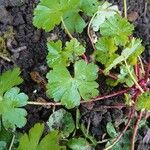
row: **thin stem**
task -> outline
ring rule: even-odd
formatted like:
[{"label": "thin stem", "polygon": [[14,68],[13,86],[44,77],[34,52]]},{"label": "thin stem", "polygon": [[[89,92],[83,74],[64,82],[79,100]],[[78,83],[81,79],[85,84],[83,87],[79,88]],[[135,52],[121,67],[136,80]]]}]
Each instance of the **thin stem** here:
[{"label": "thin stem", "polygon": [[101,141],[96,142],[98,143],[96,144],[100,144],[108,142],[110,139],[105,139]]},{"label": "thin stem", "polygon": [[86,103],[93,102],[106,99],[111,98],[115,96],[118,96],[128,92],[131,88],[129,88],[124,90],[118,91],[116,92],[111,94],[100,96],[99,96],[88,101],[81,101],[81,103]]},{"label": "thin stem", "polygon": [[130,124],[133,114],[133,110],[132,109],[134,108],[131,108],[130,111],[130,115],[127,123],[124,129],[119,135],[112,143],[112,144],[104,149],[104,150],[108,150],[112,148],[118,141],[119,143],[119,141],[124,134],[128,128]]},{"label": "thin stem", "polygon": [[66,32],[71,39],[73,39],[73,37],[66,26],[64,21],[62,17],[61,16],[61,21],[64,28]]},{"label": "thin stem", "polygon": [[15,139],[15,135],[13,135],[10,145],[8,150],[11,150]]},{"label": "thin stem", "polygon": [[91,43],[94,50],[96,50],[95,46],[92,39],[90,32],[90,28],[94,18],[97,14],[97,11],[92,17],[88,25],[87,32],[89,38]]},{"label": "thin stem", "polygon": [[142,93],[144,93],[144,91],[138,83],[131,72],[127,63],[125,59],[124,63],[125,61],[125,64],[130,76],[135,84],[141,92]]},{"label": "thin stem", "polygon": [[145,73],[145,78],[144,76],[145,80],[146,81],[147,81],[149,76],[150,70],[150,63],[148,63],[146,72]]},{"label": "thin stem", "polygon": [[138,58],[141,66],[142,72],[142,74],[145,74],[144,65],[140,56]]},{"label": "thin stem", "polygon": [[124,17],[127,18],[127,2],[128,1],[124,0]]},{"label": "thin stem", "polygon": [[[109,73],[108,76],[113,79],[116,80],[118,79],[117,76],[111,73]],[[99,72],[103,74],[104,74],[104,70],[103,70],[99,68]]]},{"label": "thin stem", "polygon": [[135,125],[132,137],[131,148],[131,150],[134,150],[135,146],[135,143],[134,145],[136,136],[138,130],[138,126],[140,122],[143,115],[143,111],[141,111],[138,117],[138,119]]},{"label": "thin stem", "polygon": [[62,103],[49,102],[43,103],[45,102],[38,102],[30,101],[26,104],[31,105],[44,106],[60,106],[61,104]]}]

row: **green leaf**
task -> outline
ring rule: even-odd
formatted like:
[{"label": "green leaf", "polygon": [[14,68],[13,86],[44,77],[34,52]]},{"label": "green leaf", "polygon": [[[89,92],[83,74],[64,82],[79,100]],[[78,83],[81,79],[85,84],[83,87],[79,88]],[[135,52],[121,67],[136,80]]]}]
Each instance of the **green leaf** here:
[{"label": "green leaf", "polygon": [[50,150],[48,149],[57,150],[61,150],[61,146],[59,146],[59,142],[60,134],[59,136],[58,131],[53,131],[51,132],[41,139],[42,133],[43,135],[44,128],[44,124],[39,124],[39,123],[34,126],[34,127],[30,129],[29,134],[28,136],[26,133],[20,138],[20,142],[19,145],[18,150],[28,150],[26,149],[35,150]]},{"label": "green leaf", "polygon": [[144,93],[137,98],[136,107],[137,110],[142,110],[143,109],[150,110],[150,92],[146,92]]},{"label": "green leaf", "polygon": [[22,127],[26,124],[26,119],[25,117],[27,114],[26,110],[22,108],[19,108],[25,106],[27,103],[28,97],[27,95],[23,93],[19,93],[20,91],[20,89],[16,87],[13,88],[7,91],[4,95],[4,97],[0,97],[0,114],[2,117],[2,122],[5,128],[10,128],[15,129],[17,127],[21,128]]},{"label": "green leaf", "polygon": [[93,16],[96,11],[98,10],[98,6],[99,4],[98,0],[81,0],[81,2],[80,9],[84,12],[89,16]]},{"label": "green leaf", "polygon": [[120,13],[120,12],[117,5],[112,6],[112,4],[106,1],[107,2],[105,2],[101,5],[98,7],[98,10],[96,15],[93,20],[91,25],[94,31],[98,31],[101,26],[106,20],[107,19],[114,16],[114,15],[118,13],[119,15]]},{"label": "green leaf", "polygon": [[115,15],[115,16],[107,18],[107,19],[102,25],[101,23],[100,32],[103,35],[101,36],[106,36],[114,38],[116,45],[120,45],[125,46],[125,45],[129,40],[129,36],[131,35],[134,28],[133,25],[128,22],[127,19],[123,18],[119,15]]},{"label": "green leaf", "polygon": [[117,49],[117,47],[116,46],[113,38],[103,37],[99,39],[96,44],[96,50],[95,52],[96,60],[104,65],[105,65],[105,67],[109,66],[118,55],[119,54],[115,54],[115,52]]},{"label": "green leaf", "polygon": [[0,150],[7,150],[6,145],[8,144],[4,141],[0,141]]},{"label": "green leaf", "polygon": [[86,24],[82,17],[79,15],[78,11],[73,11],[75,12],[68,12],[64,17],[64,21],[67,28],[71,33],[76,32],[81,33],[86,26]]},{"label": "green leaf", "polygon": [[63,109],[60,109],[51,114],[47,123],[47,124],[49,127],[50,131],[56,130],[56,129],[61,131],[64,137],[67,137],[74,131],[75,127],[74,121],[72,117],[71,113],[70,113]]},{"label": "green leaf", "polygon": [[55,26],[60,24],[61,23],[61,19],[68,11],[70,12],[76,10],[78,5],[79,5],[79,0],[54,0],[56,1],[50,0],[41,0],[39,4],[37,6],[34,11],[34,15],[33,22],[34,26],[44,29],[46,31],[51,31]]},{"label": "green leaf", "polygon": [[4,92],[5,92],[11,88],[22,83],[23,81],[21,77],[20,78],[20,73],[21,73],[19,68],[16,68],[12,70],[9,70],[4,73],[0,76],[0,96],[2,96]]},{"label": "green leaf", "polygon": [[47,89],[47,95],[52,98],[57,102],[59,101],[69,109],[80,105],[81,96],[84,100],[88,100],[93,97],[97,96],[99,92],[98,93],[97,87],[98,89],[98,84],[94,81],[96,80],[98,76],[97,71],[98,73],[98,67],[93,63],[89,63],[88,65],[85,61],[81,60],[76,62],[75,61],[74,70],[74,77],[72,77],[67,69],[63,66],[58,66],[54,67],[52,71],[50,71],[47,75],[48,82]]},{"label": "green leaf", "polygon": [[115,129],[113,124],[110,122],[108,124],[107,122],[106,130],[107,128],[107,132],[111,138],[116,138],[114,137],[118,136],[118,134]]},{"label": "green leaf", "polygon": [[[111,65],[110,65],[105,69],[105,73],[108,73],[112,68],[117,67],[115,66],[121,63],[121,62],[127,60],[129,58],[130,60],[131,56],[130,58],[131,55],[133,58],[133,54],[137,52],[135,51],[140,51],[138,50],[142,48],[141,41],[141,40],[133,38],[128,47],[127,47],[122,51],[121,55],[114,60]],[[136,57],[135,55],[135,57],[134,60]]]},{"label": "green leaf", "polygon": [[83,55],[85,51],[85,49],[77,40],[77,39],[73,38],[70,42],[66,42],[66,46],[63,50],[62,47],[62,43],[61,41],[53,42],[48,42],[47,45],[49,53],[48,54],[47,58],[47,62],[50,68],[51,66],[51,68],[57,65],[69,66],[72,61],[72,63],[80,58],[78,57],[82,55]]},{"label": "green leaf", "polygon": [[73,150],[91,150],[92,148],[88,142],[87,143],[86,139],[82,138],[71,138],[73,139],[69,140],[68,144],[67,144],[70,149]]}]

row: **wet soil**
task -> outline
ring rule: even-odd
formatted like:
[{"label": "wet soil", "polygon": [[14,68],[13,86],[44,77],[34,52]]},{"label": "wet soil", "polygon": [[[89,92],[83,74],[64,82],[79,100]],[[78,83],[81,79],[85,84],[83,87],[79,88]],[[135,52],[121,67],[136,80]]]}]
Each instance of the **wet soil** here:
[{"label": "wet soil", "polygon": [[[60,39],[64,41],[69,40],[66,34],[57,26],[52,33],[45,33],[44,31],[36,29],[32,24],[33,12],[34,8],[38,2],[38,0],[0,0],[0,36],[11,26],[15,32],[15,36],[12,45],[14,49],[20,47],[26,46],[26,49],[20,52],[10,52],[11,56],[12,62],[8,62],[4,59],[0,59],[0,72],[10,69],[17,65],[21,68],[22,72],[22,76],[25,82],[20,86],[22,91],[26,93],[32,101],[37,100],[38,97],[42,97],[47,100],[47,98],[45,95],[45,90],[35,82],[31,79],[30,72],[37,71],[44,79],[48,69],[46,62],[46,57],[47,53],[46,46],[46,42],[47,38],[55,40]],[[101,105],[107,105],[119,103],[123,102],[121,97],[115,97],[115,98],[93,103],[89,106],[83,105],[80,106],[81,116],[81,121],[87,126],[90,121],[90,132],[97,140],[101,140],[106,132],[106,126],[107,122],[111,121],[116,124],[120,124],[125,115],[127,114],[128,110],[124,109],[99,109],[98,111],[94,111]],[[141,38],[145,47],[145,51],[142,56],[143,60],[150,61],[150,4],[145,0],[128,0],[128,13],[133,11],[138,13],[138,19],[133,22],[135,26],[135,30],[134,35]],[[47,109],[42,107],[36,106],[27,106],[26,108],[28,112],[28,120],[27,125],[20,131],[26,131],[37,122],[45,122],[48,118],[52,111],[52,109]],[[107,92],[111,93],[111,92],[120,88],[119,86],[114,89],[109,88],[105,84],[105,79],[100,78],[99,81],[102,85],[100,89],[102,95]],[[142,131],[144,132],[138,135],[138,141],[136,149],[141,150],[147,150],[147,146],[143,147],[142,138],[146,133],[146,131]],[[108,0],[118,5],[120,10],[123,12],[123,1],[117,0]],[[86,40],[88,42],[89,40],[85,32],[83,35],[74,35],[82,41]],[[88,49],[90,49],[92,45],[87,45]],[[98,150],[102,149],[102,147],[97,147]]]}]

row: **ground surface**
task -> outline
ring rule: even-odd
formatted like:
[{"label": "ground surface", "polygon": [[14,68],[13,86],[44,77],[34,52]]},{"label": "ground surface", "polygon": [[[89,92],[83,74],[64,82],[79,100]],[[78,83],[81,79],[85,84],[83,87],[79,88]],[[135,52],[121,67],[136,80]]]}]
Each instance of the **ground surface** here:
[{"label": "ground surface", "polygon": [[[39,74],[45,78],[45,74],[47,73],[48,69],[47,65],[45,60],[47,52],[46,47],[46,40],[48,37],[54,40],[60,39],[64,40],[68,40],[67,36],[59,27],[54,29],[53,33],[46,33],[33,27],[32,22],[33,13],[33,9],[38,1],[39,0],[0,0],[0,36],[11,26],[15,32],[15,38],[12,44],[14,49],[19,47],[26,46],[26,49],[20,52],[11,52],[11,58],[14,62],[8,62],[0,58],[0,73],[16,65],[21,67],[24,82],[21,86],[22,91],[29,95],[30,100],[37,100],[38,97],[42,97],[46,99],[45,92],[39,85],[32,80],[30,76],[30,72],[35,71],[39,72]],[[81,106],[80,109],[82,115],[84,111],[84,114],[81,121],[87,125],[90,121],[90,133],[94,136],[100,141],[106,130],[106,123],[110,121],[117,123],[121,122],[121,121],[125,114],[129,110],[124,110],[112,109],[107,110],[105,109],[96,111],[101,104],[106,105],[117,103],[122,101],[122,97],[118,97],[106,100],[101,102],[97,102],[93,104],[93,108],[90,110],[87,109],[88,106]],[[134,11],[138,13],[139,15],[138,19],[134,22],[135,26],[135,36],[143,39],[143,43],[146,49],[143,55],[143,59],[147,61],[150,59],[150,4],[148,4],[146,0],[129,0],[127,4],[128,4],[128,13]],[[20,131],[28,130],[36,122],[41,122],[46,121],[51,113],[51,109],[47,109],[42,107],[36,106],[27,106],[26,108],[28,111],[28,122],[25,128]],[[145,130],[143,133],[139,134],[137,146],[137,150],[145,150],[149,147],[141,148],[142,142],[142,136],[144,136]],[[100,90],[103,95],[106,91],[110,92],[118,89],[108,89],[104,84],[104,79],[99,81],[103,86]],[[109,1],[119,5],[120,10],[123,10],[123,0],[109,0]],[[83,35],[74,35],[80,39],[80,41],[84,40],[88,41],[86,33]],[[90,49],[92,47],[89,45],[86,46]],[[101,147],[96,148],[101,150]],[[74,114],[74,111],[71,112]]]}]

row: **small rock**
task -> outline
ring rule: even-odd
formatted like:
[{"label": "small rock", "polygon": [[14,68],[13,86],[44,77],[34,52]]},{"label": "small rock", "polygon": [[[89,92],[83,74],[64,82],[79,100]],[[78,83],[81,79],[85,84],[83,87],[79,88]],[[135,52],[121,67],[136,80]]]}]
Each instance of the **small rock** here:
[{"label": "small rock", "polygon": [[129,13],[127,17],[130,22],[134,22],[138,19],[139,15],[137,12],[133,11]]}]

